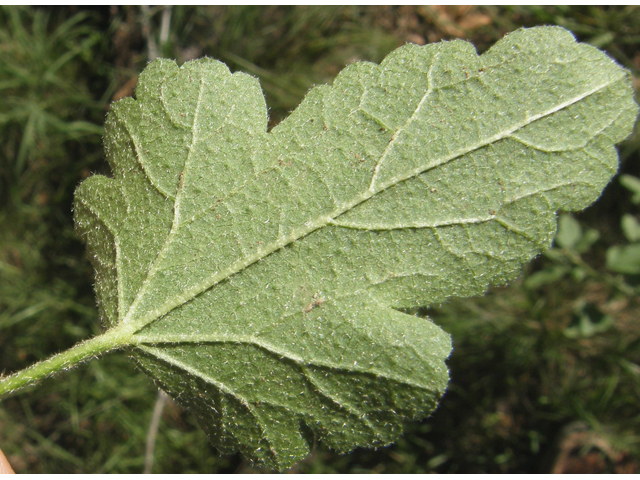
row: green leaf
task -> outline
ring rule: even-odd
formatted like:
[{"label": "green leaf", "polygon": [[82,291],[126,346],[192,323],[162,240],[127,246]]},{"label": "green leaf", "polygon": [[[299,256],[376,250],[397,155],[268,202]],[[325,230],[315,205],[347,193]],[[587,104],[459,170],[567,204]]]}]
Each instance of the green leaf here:
[{"label": "green leaf", "polygon": [[555,243],[560,247],[567,250],[572,250],[578,253],[584,253],[588,251],[593,244],[599,240],[600,236],[599,232],[594,229],[589,229],[583,232],[582,228],[577,220],[568,214],[562,214],[558,220],[558,228],[556,236]]},{"label": "green leaf", "polygon": [[576,252],[581,253],[586,253],[600,238],[600,234],[598,230],[594,229],[587,229],[578,241],[573,247]]},{"label": "green leaf", "polygon": [[571,216],[566,214],[560,216],[558,220],[558,229],[556,237],[556,242],[561,248],[572,249],[579,241],[583,235],[582,229],[578,221]]},{"label": "green leaf", "polygon": [[626,238],[630,242],[636,242],[640,241],[640,223],[633,215],[629,214],[624,214],[621,220],[621,226]]},{"label": "green leaf", "polygon": [[635,275],[636,274],[640,274],[640,243],[635,243],[624,246],[612,246],[607,251],[606,257],[607,267],[611,270],[619,273]]},{"label": "green leaf", "polygon": [[536,289],[554,282],[558,281],[571,272],[572,268],[570,266],[562,265],[557,265],[531,274],[524,282],[524,287],[531,289]]},{"label": "green leaf", "polygon": [[620,183],[626,188],[633,193],[632,200],[631,198],[632,203],[636,204],[640,204],[640,179],[631,175],[624,174],[620,176]]},{"label": "green leaf", "polygon": [[516,276],[522,264],[549,247],[556,229],[556,210],[579,210],[593,202],[618,168],[615,144],[630,134],[637,112],[628,72],[592,46],[576,43],[570,33],[558,27],[517,30],[480,57],[469,42],[455,41],[421,47],[409,44],[390,54],[381,64],[359,63],[346,67],[331,86],[314,87],[290,117],[267,133],[267,111],[258,80],[207,58],[179,66],[165,59],[151,63],[140,76],[135,99],[117,101],[107,118],[105,146],[114,179],[93,175],[77,189],[75,208],[77,229],[86,241],[96,272],[96,287],[102,318],[120,344],[127,342],[138,365],[192,412],[222,452],[237,451],[272,468],[285,469],[306,455],[315,437],[342,453],[359,446],[386,445],[399,436],[404,422],[429,415],[447,386],[450,337],[428,320],[403,313],[403,309],[483,293],[490,284],[503,284]]}]

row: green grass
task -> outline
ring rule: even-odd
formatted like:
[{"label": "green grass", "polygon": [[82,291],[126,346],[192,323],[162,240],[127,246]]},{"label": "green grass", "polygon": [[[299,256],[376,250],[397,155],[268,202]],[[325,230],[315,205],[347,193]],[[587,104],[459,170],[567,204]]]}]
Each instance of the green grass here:
[{"label": "green grass", "polygon": [[[0,11],[0,235],[0,369],[7,373],[25,367],[100,331],[92,288],[92,272],[73,233],[71,209],[74,188],[89,172],[106,171],[99,134],[112,95],[131,91],[125,84],[141,71],[148,58],[148,38],[153,39],[160,54],[183,61],[206,54],[259,77],[266,94],[273,126],[289,113],[313,84],[328,82],[348,63],[358,60],[380,61],[386,53],[407,41],[426,42],[462,36],[473,41],[482,52],[507,32],[524,25],[557,24],[571,29],[581,39],[604,49],[637,75],[640,67],[640,7],[173,7],[167,32],[162,34],[163,7],[153,7],[145,14],[138,6],[109,9],[3,7]],[[453,382],[433,418],[409,425],[405,435],[393,446],[338,456],[318,445],[311,457],[293,469],[298,472],[383,473],[452,472],[549,472],[562,449],[563,432],[580,421],[600,447],[586,446],[574,454],[586,458],[605,444],[617,453],[603,463],[607,471],[640,471],[640,329],[638,297],[616,287],[616,281],[637,290],[639,279],[606,271],[606,248],[624,241],[619,221],[624,213],[640,216],[639,207],[630,201],[631,195],[614,180],[598,203],[577,217],[583,229],[596,228],[601,238],[580,255],[580,269],[561,251],[537,259],[512,287],[494,289],[484,298],[453,301],[425,312],[453,335],[455,351],[449,362]],[[0,446],[19,473],[135,473],[144,470],[146,435],[157,395],[156,387],[122,355],[111,355],[49,380],[31,390],[3,401],[0,407]],[[164,410],[156,443],[154,473],[255,471],[237,456],[219,457],[188,414],[170,402]],[[637,134],[620,147],[623,172],[640,177],[639,138]],[[614,320],[599,334],[581,337],[576,326],[586,314],[595,322],[607,315]],[[550,283],[536,285],[526,280],[560,266],[569,261],[568,273]]]}]

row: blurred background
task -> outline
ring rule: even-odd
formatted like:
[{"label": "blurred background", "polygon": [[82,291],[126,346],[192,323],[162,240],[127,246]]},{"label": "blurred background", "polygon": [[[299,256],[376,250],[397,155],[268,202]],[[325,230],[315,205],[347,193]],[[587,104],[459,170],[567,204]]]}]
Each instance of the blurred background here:
[{"label": "blurred background", "polygon": [[[640,7],[170,7],[0,7],[0,372],[11,373],[100,332],[92,285],[93,272],[73,231],[72,202],[75,186],[92,172],[108,173],[101,142],[103,123],[111,101],[133,94],[137,76],[151,58],[168,57],[181,62],[207,55],[260,78],[274,126],[294,108],[313,84],[329,83],[345,65],[362,59],[379,63],[388,52],[407,42],[421,44],[456,38],[469,39],[481,53],[506,33],[522,26],[560,25],[571,30],[580,40],[598,46],[634,73],[636,91],[640,85]],[[577,216],[562,215],[555,247],[526,267],[518,280],[508,287],[492,289],[486,297],[454,301],[423,312],[453,335],[454,352],[450,360],[452,383],[433,417],[407,426],[405,435],[393,446],[338,455],[318,445],[311,456],[292,470],[301,473],[426,473],[640,472],[640,191],[639,134],[619,146],[622,175],[614,179],[597,203]],[[153,455],[145,454],[158,389],[122,355],[113,354],[61,375],[0,404],[0,445],[18,473],[136,473],[151,469],[155,473],[258,472],[237,456],[220,457],[186,411],[168,400],[160,417]]]}]

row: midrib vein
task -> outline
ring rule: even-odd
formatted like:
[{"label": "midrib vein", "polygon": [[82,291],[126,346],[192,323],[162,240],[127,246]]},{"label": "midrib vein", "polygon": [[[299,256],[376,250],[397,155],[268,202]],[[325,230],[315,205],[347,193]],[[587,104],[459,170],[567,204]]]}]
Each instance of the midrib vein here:
[{"label": "midrib vein", "polygon": [[[366,201],[375,195],[420,174],[438,167],[474,151],[508,137],[517,131],[536,121],[562,110],[606,88],[623,79],[626,75],[622,74],[606,83],[599,85],[544,112],[532,116],[504,131],[498,133],[478,143],[459,150],[445,157],[438,159],[426,166],[419,166],[380,184],[376,187],[372,183],[370,187],[355,197],[352,201],[342,205],[329,214],[318,217],[314,220],[307,222],[300,228],[270,244],[265,245],[253,254],[237,260],[224,270],[216,272],[203,281],[169,300],[157,308],[140,317],[128,326],[133,333],[219,283],[240,272],[260,260],[325,226],[332,224],[336,218]],[[146,281],[123,323],[127,323],[131,314],[135,312],[135,307],[138,303],[148,282]]]}]

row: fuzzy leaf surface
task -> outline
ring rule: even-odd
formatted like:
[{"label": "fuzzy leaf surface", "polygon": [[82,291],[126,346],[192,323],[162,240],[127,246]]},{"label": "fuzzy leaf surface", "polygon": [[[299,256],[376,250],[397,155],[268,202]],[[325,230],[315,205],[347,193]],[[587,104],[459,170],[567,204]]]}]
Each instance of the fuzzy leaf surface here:
[{"label": "fuzzy leaf surface", "polygon": [[96,175],[84,181],[76,193],[75,219],[96,270],[96,290],[105,327],[129,332],[131,349],[138,364],[178,401],[190,409],[222,452],[240,451],[251,460],[284,470],[306,456],[315,437],[342,453],[359,446],[386,445],[398,437],[405,422],[427,416],[434,409],[449,380],[445,361],[451,349],[449,336],[428,320],[401,313],[405,309],[483,293],[490,284],[503,284],[515,277],[523,264],[548,247],[556,230],[556,211],[582,210],[596,199],[619,166],[614,144],[629,136],[637,113],[628,73],[595,47],[577,43],[570,33],[560,28],[547,27],[516,31],[479,57],[471,43],[456,41],[424,46],[407,45],[391,53],[380,65],[359,62],[344,69],[332,85],[315,87],[286,121],[267,133],[267,111],[258,80],[207,58],[179,66],[168,60],[153,61],[142,74],[134,98],[116,102],[107,118],[105,148],[114,178]]}]

